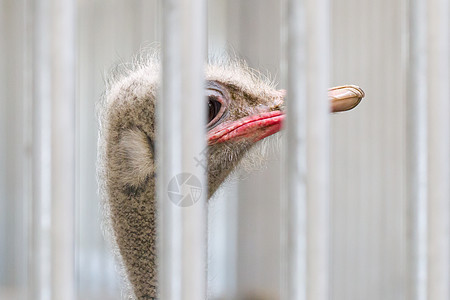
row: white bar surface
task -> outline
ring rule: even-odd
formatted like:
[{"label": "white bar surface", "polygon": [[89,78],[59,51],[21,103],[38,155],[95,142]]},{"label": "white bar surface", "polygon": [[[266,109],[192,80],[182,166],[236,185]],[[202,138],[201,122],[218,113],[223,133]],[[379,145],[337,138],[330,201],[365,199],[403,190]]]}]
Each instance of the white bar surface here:
[{"label": "white bar surface", "polygon": [[73,0],[52,0],[51,5],[51,16],[52,22],[51,31],[52,39],[51,43],[52,75],[51,91],[52,105],[51,121],[52,127],[52,170],[52,206],[51,225],[52,241],[51,245],[52,281],[52,299],[75,299],[75,230],[74,226],[75,218],[75,114],[76,108],[75,87],[76,79],[75,66],[77,49],[76,48],[76,10],[77,2]]},{"label": "white bar surface", "polygon": [[307,299],[329,300],[329,277],[330,267],[329,263],[330,249],[330,223],[329,219],[330,191],[330,119],[330,108],[327,93],[329,86],[330,58],[330,4],[328,0],[308,0],[306,2],[307,58],[307,165],[307,238]]},{"label": "white bar surface", "polygon": [[406,194],[407,198],[408,216],[407,220],[408,228],[406,294],[408,299],[417,300],[425,300],[427,295],[427,188],[428,183],[427,170],[427,97],[427,19],[426,0],[411,0],[409,4],[409,24],[408,28],[409,38],[409,51],[407,73],[406,116],[407,126],[407,170],[406,174],[407,186]]},{"label": "white bar surface", "polygon": [[450,53],[450,5],[448,0],[428,0],[427,4],[428,28],[428,70],[427,74],[428,84],[428,145],[429,149],[428,156],[429,161],[428,170],[429,177],[428,204],[428,299],[450,299],[450,85],[450,63],[449,59]]},{"label": "white bar surface", "polygon": [[32,9],[34,29],[33,34],[33,139],[33,200],[31,229],[32,233],[32,243],[30,256],[31,272],[29,295],[34,299],[75,299],[74,219],[75,193],[75,72],[76,3],[72,0],[45,0],[33,3]]},{"label": "white bar surface", "polygon": [[288,2],[286,13],[287,17],[288,32],[287,43],[287,86],[288,90],[286,100],[286,124],[285,171],[285,196],[283,209],[285,224],[283,271],[282,294],[283,299],[290,299],[307,300],[307,208],[306,185],[307,172],[306,167],[306,133],[307,117],[306,112],[307,108],[306,71],[306,29],[304,1],[292,0]]},{"label": "white bar surface", "polygon": [[[204,65],[206,49],[206,1],[169,0],[163,2],[163,47],[162,94],[159,111],[159,157],[162,166],[157,177],[159,206],[162,211],[160,224],[160,285],[161,299],[206,299],[206,258],[207,254],[206,241],[206,198],[207,193],[206,172],[195,158],[206,158],[206,105],[204,93]],[[198,179],[202,193],[194,204],[186,207],[177,206],[168,198],[168,184],[180,173],[187,173]]]},{"label": "white bar surface", "polygon": [[32,219],[30,228],[31,234],[29,292],[29,299],[46,300],[51,298],[51,182],[51,90],[50,35],[50,1],[34,2],[32,9],[33,23],[33,77],[33,165],[32,188],[33,192],[32,211]]},{"label": "white bar surface", "polygon": [[330,190],[330,166],[329,153],[330,141],[329,114],[330,110],[327,92],[329,82],[330,54],[330,6],[328,0],[288,1],[288,75],[286,165],[287,197],[286,213],[287,221],[287,286],[285,299],[329,299],[329,245],[330,233],[329,212]]}]

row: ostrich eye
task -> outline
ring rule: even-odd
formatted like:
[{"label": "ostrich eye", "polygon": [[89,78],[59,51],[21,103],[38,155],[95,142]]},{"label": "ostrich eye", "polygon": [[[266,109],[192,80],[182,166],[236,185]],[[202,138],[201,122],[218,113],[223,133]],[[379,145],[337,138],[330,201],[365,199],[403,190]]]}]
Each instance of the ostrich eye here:
[{"label": "ostrich eye", "polygon": [[214,98],[216,97],[210,96],[208,100],[208,124],[219,114],[221,106],[221,103]]},{"label": "ostrich eye", "polygon": [[207,89],[206,92],[207,92],[208,114],[208,123],[207,128],[210,129],[219,124],[225,114],[227,106],[227,102],[224,97],[222,93],[218,90],[214,89]]}]

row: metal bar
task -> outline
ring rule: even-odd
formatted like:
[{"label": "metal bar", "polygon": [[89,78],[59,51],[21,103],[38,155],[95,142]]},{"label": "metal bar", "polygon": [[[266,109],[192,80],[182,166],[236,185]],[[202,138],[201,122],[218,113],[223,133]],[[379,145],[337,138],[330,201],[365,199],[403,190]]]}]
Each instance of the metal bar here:
[{"label": "metal bar", "polygon": [[75,169],[75,37],[75,16],[76,8],[74,0],[48,0],[34,3],[34,52],[33,56],[34,92],[33,161],[33,192],[35,199],[33,207],[31,268],[32,272],[30,294],[33,299],[75,299],[74,236]]},{"label": "metal bar", "polygon": [[449,60],[450,46],[449,2],[445,0],[431,0],[427,2],[428,29],[428,70],[427,74],[428,84],[428,131],[429,161],[428,170],[429,174],[428,207],[428,299],[450,299],[450,174],[450,91],[449,87],[450,77],[450,64]]},{"label": "metal bar", "polygon": [[285,233],[285,252],[283,276],[285,276],[282,299],[307,299],[307,227],[306,166],[306,133],[307,117],[306,112],[307,106],[306,99],[306,30],[304,1],[289,0],[287,4],[288,35],[287,56],[287,69],[288,73],[287,82],[288,90],[286,104],[286,128],[285,169],[286,197],[283,212],[286,216]]},{"label": "metal bar", "polygon": [[52,107],[51,119],[52,125],[52,170],[52,205],[51,226],[52,240],[51,244],[52,256],[52,299],[75,299],[75,272],[74,259],[75,235],[74,228],[75,194],[75,115],[76,108],[75,101],[75,67],[76,49],[75,45],[76,35],[76,0],[53,0],[51,10],[52,26],[51,30],[52,38],[51,44],[52,58],[52,83],[51,87]]},{"label": "metal bar", "polygon": [[330,37],[329,30],[330,9],[328,0],[312,1],[288,1],[288,67],[287,134],[286,162],[287,200],[287,259],[288,257],[286,299],[329,299],[329,145],[329,105],[327,95],[329,68],[329,55]]},{"label": "metal bar", "polygon": [[407,174],[408,233],[407,288],[407,299],[420,300],[427,300],[427,186],[428,182],[427,173],[427,75],[426,70],[427,66],[427,21],[426,0],[411,0],[409,4],[409,51],[407,75],[407,103],[406,107],[407,135]]},{"label": "metal bar", "polygon": [[26,17],[26,0],[6,1],[0,2],[0,37],[1,58],[0,63],[0,71],[3,75],[2,82],[0,107],[4,114],[0,131],[4,131],[0,152],[0,187],[0,195],[1,223],[3,238],[0,248],[0,276],[0,282],[15,289],[18,296],[23,297],[23,286],[27,279],[27,238],[26,223],[27,217],[26,202],[29,190],[30,172],[27,172],[30,160],[29,152],[27,146],[30,127],[27,127],[28,99],[28,90],[26,74],[27,34],[25,23]]},{"label": "metal bar", "polygon": [[[7,45],[6,31],[7,31],[6,17],[8,13],[5,9],[1,9],[0,12],[0,78],[0,105],[3,109],[0,110],[0,141],[7,141],[8,133],[6,129],[7,125],[7,110],[6,108],[8,104],[7,89],[7,63],[7,53],[5,45]],[[7,188],[5,183],[7,179],[7,159],[6,155],[8,143],[4,142],[0,144],[0,228],[3,228],[0,231],[0,256],[0,270],[7,270],[7,259],[5,259],[7,251],[7,245],[3,241],[7,241],[7,232],[4,228],[8,228],[6,219],[7,213]],[[2,271],[0,274],[0,279],[3,283],[6,278],[8,271]]]},{"label": "metal bar", "polygon": [[306,0],[307,58],[307,160],[307,244],[308,263],[307,268],[307,299],[329,299],[329,229],[330,167],[329,153],[330,143],[329,113],[330,109],[327,94],[329,82],[330,54],[330,5],[328,0]]},{"label": "metal bar", "polygon": [[51,145],[51,90],[50,37],[50,15],[49,11],[50,1],[46,0],[33,3],[32,11],[33,19],[33,89],[33,143],[32,188],[33,192],[31,232],[30,263],[30,278],[29,299],[45,300],[51,299],[51,252],[50,248],[51,240],[51,157],[52,150]]},{"label": "metal bar", "polygon": [[[206,159],[206,130],[203,71],[206,46],[206,4],[204,0],[169,0],[163,2],[163,59],[162,82],[162,98],[159,104],[161,109],[159,124],[160,144],[158,153],[162,163],[158,177],[158,192],[159,205],[162,210],[160,225],[161,240],[160,247],[160,289],[162,299],[206,299],[206,197],[207,191],[205,171],[194,159],[200,157]],[[181,189],[178,193],[186,202],[178,202],[168,196],[177,192],[171,189],[176,185]]]}]

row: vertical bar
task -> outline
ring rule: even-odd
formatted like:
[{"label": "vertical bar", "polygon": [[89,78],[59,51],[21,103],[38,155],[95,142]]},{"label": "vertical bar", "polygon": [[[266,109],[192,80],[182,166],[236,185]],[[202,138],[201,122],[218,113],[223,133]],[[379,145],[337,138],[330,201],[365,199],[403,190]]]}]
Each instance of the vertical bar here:
[{"label": "vertical bar", "polygon": [[23,233],[24,241],[22,246],[26,273],[23,277],[24,283],[24,290],[23,297],[28,297],[30,277],[30,271],[29,249],[31,249],[31,236],[30,225],[32,218],[32,208],[33,192],[32,190],[33,170],[32,166],[33,162],[33,153],[31,150],[33,146],[33,77],[32,79],[33,69],[32,61],[33,53],[32,26],[31,9],[32,5],[30,0],[23,0],[23,19],[24,33],[23,37],[24,41],[23,59],[24,63],[23,71],[23,76],[24,80],[23,87],[24,94],[23,99],[23,126],[22,130],[23,134],[23,149],[25,162],[22,170],[23,174],[23,200],[24,210],[22,223],[23,225]]},{"label": "vertical bar", "polygon": [[[208,292],[207,299],[227,299],[235,297],[237,288],[236,282],[238,277],[237,270],[237,249],[238,237],[237,233],[238,203],[238,190],[237,186],[229,186],[224,193],[226,197],[215,196],[214,203],[208,205],[207,213],[208,229],[208,273],[214,274],[214,280],[209,280],[207,291]],[[208,56],[213,56],[222,54],[226,48],[227,42],[232,43],[229,39],[228,12],[231,5],[228,0],[216,0],[207,2],[207,28]]]},{"label": "vertical bar", "polygon": [[288,22],[287,69],[288,73],[287,82],[288,91],[286,105],[286,142],[285,156],[286,196],[284,210],[286,225],[286,245],[284,263],[284,277],[283,299],[307,300],[307,294],[307,210],[306,183],[307,174],[306,169],[306,139],[307,111],[306,94],[306,29],[304,1],[289,0],[287,4],[287,18]]},{"label": "vertical bar", "polygon": [[[7,212],[7,190],[6,186],[7,178],[7,170],[6,166],[7,160],[6,156],[8,143],[4,142],[0,144],[0,271],[0,281],[3,285],[7,275],[7,254],[7,246],[5,242],[7,238],[7,233],[6,228],[8,228],[6,220]],[[3,7],[0,11],[0,105],[3,109],[0,110],[0,141],[7,141],[8,136],[6,127],[7,125],[7,117],[6,108],[8,105],[7,88],[7,62],[6,58],[8,53],[5,46],[7,43],[6,32],[7,28],[6,17],[8,13]],[[3,6],[3,2],[0,2]]]},{"label": "vertical bar", "polygon": [[450,45],[449,2],[445,0],[429,0],[427,9],[428,23],[428,78],[428,131],[429,161],[428,170],[429,174],[428,205],[428,299],[450,299],[450,163],[450,90],[449,86],[450,78],[450,66],[449,61]]},{"label": "vertical bar", "polygon": [[[162,161],[158,182],[159,204],[162,211],[160,226],[161,237],[160,252],[160,286],[162,299],[206,299],[206,201],[207,189],[204,169],[194,159],[205,155],[206,143],[204,85],[204,61],[206,45],[206,4],[204,0],[169,0],[163,2],[163,50],[162,95],[159,133],[161,142],[158,153]],[[181,206],[169,198],[169,191],[175,183],[180,189],[184,200],[189,198],[194,202],[189,205]],[[188,190],[183,189],[183,182],[190,181]]]},{"label": "vertical bar", "polygon": [[52,252],[52,299],[75,299],[74,239],[75,181],[75,64],[76,49],[75,44],[76,25],[75,21],[76,5],[75,0],[53,0],[51,9],[52,27],[52,39],[51,43],[52,59],[52,83],[51,87],[52,107],[51,119],[52,125],[52,170],[52,212],[51,216],[52,220],[51,230],[52,236],[51,248]]},{"label": "vertical bar", "polygon": [[74,0],[47,0],[34,3],[34,22],[35,26],[34,37],[33,64],[34,121],[33,132],[33,189],[34,201],[33,206],[31,266],[32,273],[31,280],[30,297],[34,299],[75,299],[74,278],[74,223],[75,179],[75,50],[75,13],[76,9]]},{"label": "vertical bar", "polygon": [[329,58],[330,38],[329,29],[330,9],[328,0],[315,1],[311,0],[300,1],[290,0],[288,4],[288,91],[287,114],[287,159],[286,163],[287,179],[287,254],[288,259],[287,274],[287,292],[286,299],[329,299],[329,294],[329,129],[329,106],[327,95],[329,68]]},{"label": "vertical bar", "polygon": [[308,256],[307,273],[307,299],[329,299],[329,229],[330,167],[329,153],[330,143],[329,115],[330,109],[327,94],[329,82],[330,54],[330,5],[328,0],[306,0],[307,60],[307,178],[307,252]]},{"label": "vertical bar", "polygon": [[418,300],[427,300],[427,171],[427,19],[426,0],[409,0],[409,51],[407,77],[407,112],[406,116],[407,126],[407,173],[408,233],[407,287],[406,291],[407,299]]},{"label": "vertical bar", "polygon": [[21,0],[17,1],[0,1],[0,49],[1,47],[0,71],[3,75],[2,81],[0,106],[3,114],[1,127],[0,131],[4,131],[0,153],[0,174],[0,186],[1,231],[4,233],[2,241],[2,233],[0,233],[0,285],[6,286],[13,291],[17,297],[24,297],[24,283],[26,283],[27,265],[27,230],[25,226],[27,218],[27,205],[30,177],[28,170],[30,159],[27,142],[29,130],[27,114],[28,110],[28,90],[26,74],[26,58],[28,37],[25,24],[26,16],[26,1]]},{"label": "vertical bar", "polygon": [[50,17],[49,10],[50,4],[49,0],[34,1],[32,13],[33,17],[33,75],[33,141],[32,188],[33,192],[31,232],[30,265],[30,278],[29,299],[45,300],[51,299],[51,253],[50,249],[51,239],[51,127],[51,90],[50,37]]}]

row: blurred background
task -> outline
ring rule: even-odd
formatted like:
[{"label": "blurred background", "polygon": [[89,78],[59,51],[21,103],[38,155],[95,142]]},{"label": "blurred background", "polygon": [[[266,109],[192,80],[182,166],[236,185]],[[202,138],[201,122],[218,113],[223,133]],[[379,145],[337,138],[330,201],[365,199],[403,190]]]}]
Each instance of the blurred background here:
[{"label": "blurred background", "polygon": [[[332,246],[330,250],[332,272],[331,298],[340,300],[363,299],[404,299],[405,269],[405,138],[406,134],[405,115],[405,62],[407,50],[407,12],[405,0],[332,0],[332,73],[330,86],[349,84],[360,85],[367,96],[353,112],[332,115],[332,200],[331,204]],[[161,2],[154,0],[78,0],[76,4],[77,13],[76,44],[76,130],[76,271],[78,299],[120,299],[120,283],[111,254],[101,233],[100,212],[95,170],[96,160],[97,126],[94,107],[103,92],[105,75],[114,64],[130,60],[140,49],[160,40]],[[33,47],[36,43],[33,0],[0,0],[0,299],[28,299],[31,232],[31,208],[33,197],[31,186],[33,93],[32,84]],[[210,263],[209,284],[213,296],[226,298],[263,294],[272,299],[280,298],[280,230],[281,218],[280,201],[282,173],[280,155],[276,150],[269,156],[267,168],[243,175],[243,180],[231,181],[211,202],[209,214]],[[273,75],[282,89],[285,55],[284,41],[286,34],[284,0],[208,0],[208,43],[210,52],[218,53],[231,49],[255,68]]]}]

